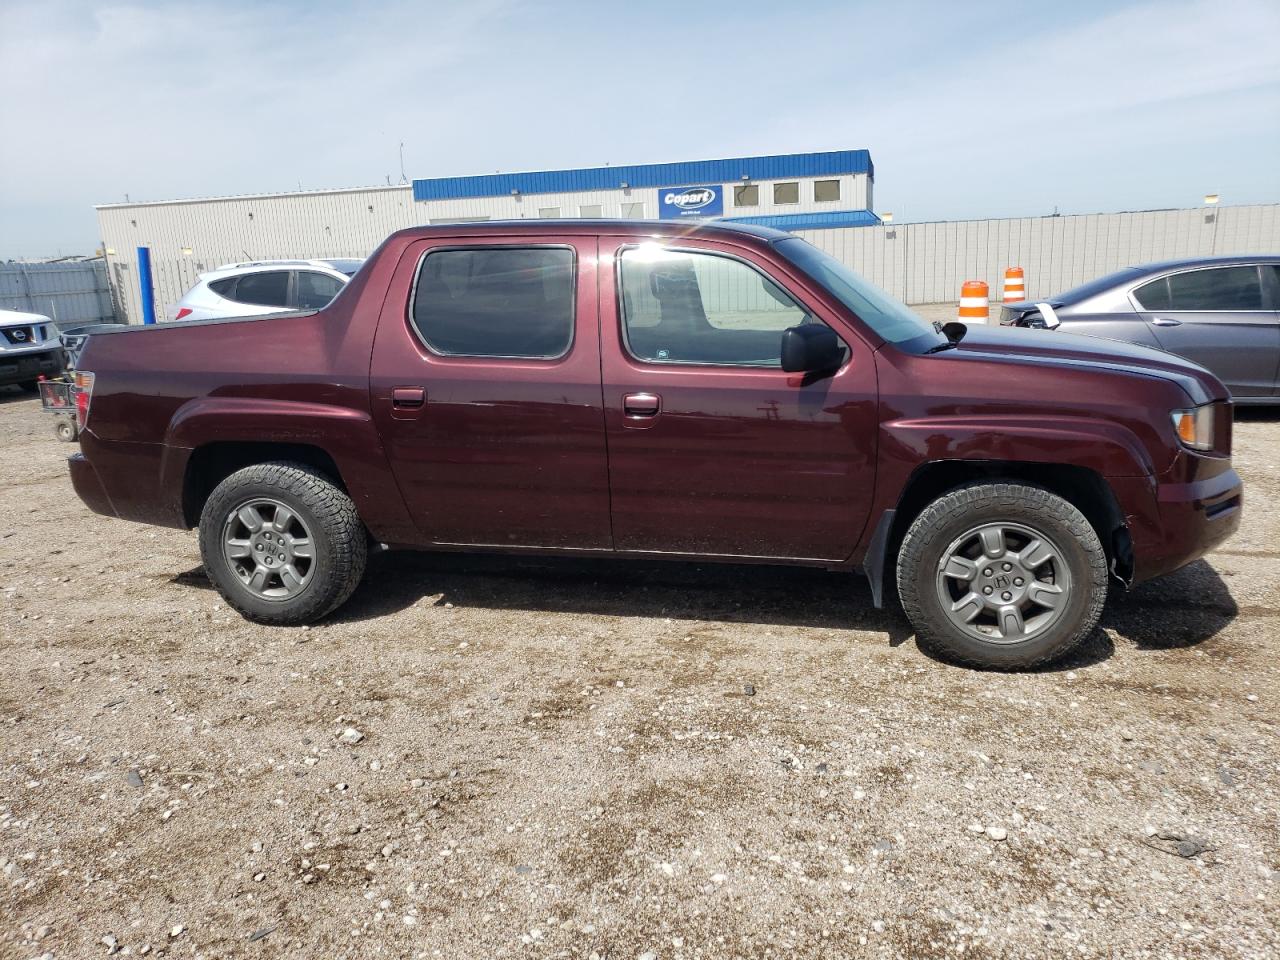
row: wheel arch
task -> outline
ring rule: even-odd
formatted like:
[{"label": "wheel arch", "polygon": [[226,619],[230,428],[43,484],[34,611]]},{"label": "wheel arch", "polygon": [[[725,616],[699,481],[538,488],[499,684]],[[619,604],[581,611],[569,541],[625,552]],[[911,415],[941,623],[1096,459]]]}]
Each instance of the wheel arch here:
[{"label": "wheel arch", "polygon": [[188,527],[195,527],[208,498],[219,483],[238,470],[254,464],[275,461],[287,461],[307,466],[324,475],[345,493],[349,492],[337,463],[329,453],[318,445],[269,441],[214,441],[193,449],[186,463],[182,485],[182,509],[184,521]]},{"label": "wheel arch", "polygon": [[1061,497],[1081,511],[1094,529],[1103,545],[1112,575],[1126,584],[1132,582],[1134,567],[1132,544],[1124,513],[1114,493],[1104,477],[1093,469],[1071,464],[1000,460],[941,460],[922,464],[911,474],[895,506],[881,517],[863,567],[872,582],[873,597],[880,606],[885,572],[894,569],[899,549],[908,529],[927,505],[953,489],[976,482],[1014,481],[1040,487]]}]

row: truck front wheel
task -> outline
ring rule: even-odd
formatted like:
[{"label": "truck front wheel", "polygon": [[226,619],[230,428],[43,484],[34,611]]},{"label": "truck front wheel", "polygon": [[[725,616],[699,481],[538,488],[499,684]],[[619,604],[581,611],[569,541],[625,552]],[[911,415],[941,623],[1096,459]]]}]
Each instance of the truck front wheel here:
[{"label": "truck front wheel", "polygon": [[206,572],[228,604],[250,620],[275,625],[302,625],[323,617],[347,600],[363,576],[367,557],[367,535],[351,499],[324,475],[304,465],[288,462],[267,462],[246,467],[228,476],[212,492],[201,511],[199,541]]},{"label": "truck front wheel", "polygon": [[905,611],[915,628],[919,645],[943,658],[983,669],[1030,669],[1064,657],[1088,636],[1099,620],[1107,591],[1107,560],[1101,543],[1091,524],[1075,506],[1047,490],[1023,483],[978,483],[953,490],[929,505],[910,526],[898,553],[897,584]]}]

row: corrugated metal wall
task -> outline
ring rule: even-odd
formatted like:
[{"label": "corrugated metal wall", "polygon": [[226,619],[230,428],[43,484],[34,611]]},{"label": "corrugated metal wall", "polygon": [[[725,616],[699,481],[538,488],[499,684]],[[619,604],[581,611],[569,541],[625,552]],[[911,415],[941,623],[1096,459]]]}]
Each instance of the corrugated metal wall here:
[{"label": "corrugated metal wall", "polygon": [[1024,267],[1028,297],[1046,297],[1128,265],[1185,257],[1250,253],[1280,253],[1280,204],[998,220],[922,223],[800,232],[801,236],[845,262],[870,280],[908,304],[956,301],[964,280],[985,280],[993,300],[999,301],[1006,266]]},{"label": "corrugated metal wall", "polygon": [[[998,301],[1005,267],[1017,264],[1025,269],[1029,297],[1047,296],[1124,266],[1169,258],[1234,253],[1280,253],[1280,204],[1036,218],[925,223],[804,231],[799,234],[842,260],[908,304],[955,301],[964,279],[986,280]],[[112,285],[128,321],[140,319],[135,247],[151,246],[159,309],[176,302],[202,271],[237,260],[307,256],[366,256],[393,231],[428,221],[433,204],[413,202],[409,186],[156,204],[113,205],[98,209]],[[543,204],[537,197],[525,197],[533,217]]]},{"label": "corrugated metal wall", "polygon": [[109,321],[115,318],[105,263],[100,260],[52,263],[0,263],[0,309],[42,314],[54,320],[62,327],[83,323]]}]

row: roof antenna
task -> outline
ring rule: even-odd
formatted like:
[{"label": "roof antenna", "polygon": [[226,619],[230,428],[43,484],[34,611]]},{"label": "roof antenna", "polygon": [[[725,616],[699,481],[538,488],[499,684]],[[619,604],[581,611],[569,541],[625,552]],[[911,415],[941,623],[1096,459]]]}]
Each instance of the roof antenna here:
[{"label": "roof antenna", "polygon": [[400,182],[403,184],[408,182],[405,172],[404,163],[404,143],[402,140],[399,145],[399,154],[401,178]]}]

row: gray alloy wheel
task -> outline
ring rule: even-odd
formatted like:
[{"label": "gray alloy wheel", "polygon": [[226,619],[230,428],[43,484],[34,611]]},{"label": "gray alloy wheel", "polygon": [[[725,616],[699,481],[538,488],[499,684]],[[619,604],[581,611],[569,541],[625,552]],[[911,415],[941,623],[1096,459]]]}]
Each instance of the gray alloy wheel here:
[{"label": "gray alloy wheel", "polygon": [[939,562],[935,584],[942,608],[955,626],[978,639],[994,643],[1019,643],[1056,624],[1070,601],[1073,580],[1060,550],[1047,534],[1022,523],[995,522],[978,525],[962,533],[946,547]]},{"label": "gray alloy wheel", "polygon": [[200,550],[208,576],[228,604],[252,621],[281,625],[298,625],[313,622],[343,604],[359,584],[366,565],[368,535],[351,499],[332,478],[310,466],[276,460],[244,467],[220,481],[203,505],[199,525]]},{"label": "gray alloy wheel", "polygon": [[1064,657],[1085,640],[1098,623],[1108,590],[1107,554],[1096,531],[1078,507],[1044,488],[1017,481],[990,480],[954,488],[927,505],[911,523],[900,544],[896,560],[896,583],[903,608],[915,629],[919,647],[939,657],[978,668],[1010,670],[1035,668]]},{"label": "gray alloy wheel", "polygon": [[223,526],[223,555],[231,570],[244,586],[259,598],[270,601],[288,601],[307,587],[314,564],[314,547],[310,531],[297,514],[278,499],[254,498],[236,506],[229,511]]}]

